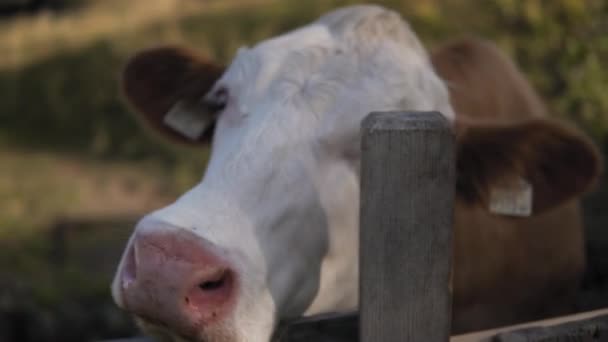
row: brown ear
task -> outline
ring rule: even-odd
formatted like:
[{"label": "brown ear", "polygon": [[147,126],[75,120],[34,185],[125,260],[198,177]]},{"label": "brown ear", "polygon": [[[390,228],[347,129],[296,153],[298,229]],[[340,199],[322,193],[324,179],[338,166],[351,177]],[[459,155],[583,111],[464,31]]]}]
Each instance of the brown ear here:
[{"label": "brown ear", "polygon": [[200,134],[190,135],[181,132],[165,122],[168,113],[188,109],[186,115],[194,115],[194,120],[212,121],[212,113],[207,112],[202,104],[201,99],[212,87],[224,72],[224,68],[196,55],[191,51],[180,47],[166,46],[142,51],[133,56],[127,63],[123,72],[122,85],[123,91],[130,104],[136,109],[146,123],[150,125],[156,132],[175,141],[190,144],[208,143],[212,134],[213,122]]},{"label": "brown ear", "polygon": [[532,214],[538,214],[586,192],[593,186],[601,171],[602,163],[598,150],[590,141],[574,129],[554,121],[539,119],[535,119],[515,124],[469,124],[460,122],[456,125],[458,146],[457,155],[457,194],[469,203],[480,202],[488,208],[490,191],[497,185],[520,178],[525,180],[533,186]]}]

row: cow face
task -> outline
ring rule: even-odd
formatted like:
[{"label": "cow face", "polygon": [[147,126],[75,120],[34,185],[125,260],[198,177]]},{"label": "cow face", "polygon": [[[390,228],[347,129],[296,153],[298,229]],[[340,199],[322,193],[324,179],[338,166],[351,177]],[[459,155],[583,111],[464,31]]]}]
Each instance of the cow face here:
[{"label": "cow face", "polygon": [[[447,90],[435,73],[423,48],[406,23],[395,13],[373,6],[356,6],[335,11],[300,29],[240,50],[229,67],[225,69],[207,61],[182,48],[165,47],[144,51],[130,61],[124,72],[124,93],[146,123],[171,138],[196,144],[208,142],[213,130],[211,158],[202,181],[171,205],[148,215],[140,221],[128,243],[112,286],[113,296],[118,305],[135,314],[142,326],[150,332],[169,338],[184,338],[202,341],[268,341],[278,319],[314,312],[354,308],[357,302],[359,123],[370,111],[403,109],[416,110],[436,110],[454,119]],[[477,149],[465,149],[475,161]]]},{"label": "cow face", "polygon": [[[336,11],[303,28],[239,51],[226,72],[182,49],[166,47],[146,51],[133,58],[125,72],[125,91],[130,101],[151,124],[178,139],[183,139],[179,132],[163,125],[161,117],[171,110],[197,112],[199,116],[217,117],[210,161],[203,180],[174,203],[143,218],[129,242],[113,285],[113,295],[119,305],[137,315],[152,330],[165,326],[185,337],[213,341],[260,341],[268,339],[277,318],[300,315],[312,305],[318,310],[353,308],[357,299],[357,242],[359,121],[373,110],[404,108],[441,111],[451,116],[447,91],[434,72],[418,40],[398,15],[377,7],[365,6]],[[207,133],[200,131],[190,136],[192,142],[205,141]],[[341,293],[322,298],[328,289],[338,289]]]}]

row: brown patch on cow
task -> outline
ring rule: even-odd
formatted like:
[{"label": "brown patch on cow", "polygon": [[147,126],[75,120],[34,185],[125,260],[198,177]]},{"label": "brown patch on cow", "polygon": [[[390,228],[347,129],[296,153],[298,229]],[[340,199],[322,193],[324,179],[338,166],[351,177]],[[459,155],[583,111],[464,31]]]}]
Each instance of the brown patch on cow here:
[{"label": "brown patch on cow", "polygon": [[123,91],[130,104],[140,113],[143,120],[156,132],[175,141],[188,144],[208,143],[212,134],[212,128],[206,130],[199,139],[193,141],[188,139],[164,124],[163,119],[172,106],[179,101],[184,101],[188,103],[197,103],[212,87],[216,81],[224,73],[224,67],[217,65],[206,59],[197,55],[192,51],[180,47],[164,46],[142,51],[131,58],[126,65],[123,72],[122,85]]},{"label": "brown patch on cow", "polygon": [[[567,313],[573,309],[574,297],[585,266],[584,233],[579,203],[580,195],[595,183],[601,168],[601,161],[594,145],[573,127],[548,118],[542,100],[513,62],[494,45],[484,40],[467,37],[444,44],[433,52],[432,61],[439,75],[447,82],[456,116],[455,129],[457,144],[457,195],[454,212],[453,311],[453,333],[485,329]],[[495,214],[489,211],[487,202],[492,186],[519,177],[525,178],[533,186],[533,214],[528,217],[515,217]]]},{"label": "brown patch on cow", "polygon": [[432,61],[439,75],[447,82],[456,116],[455,128],[458,144],[457,159],[457,194],[468,203],[482,203],[487,209],[489,192],[496,184],[522,177],[533,185],[533,214],[552,208],[589,190],[598,178],[601,167],[601,160],[597,148],[577,130],[550,119],[543,119],[546,115],[546,109],[540,97],[511,60],[494,45],[486,41],[468,37],[442,45],[432,55]]},{"label": "brown patch on cow", "polygon": [[451,102],[459,119],[463,118],[477,122],[489,120],[493,122],[500,121],[512,122],[520,120],[541,117],[546,115],[546,108],[542,100],[513,62],[492,43],[478,38],[465,37],[444,44],[435,49],[431,56],[432,63],[440,77],[446,82],[451,96]]}]

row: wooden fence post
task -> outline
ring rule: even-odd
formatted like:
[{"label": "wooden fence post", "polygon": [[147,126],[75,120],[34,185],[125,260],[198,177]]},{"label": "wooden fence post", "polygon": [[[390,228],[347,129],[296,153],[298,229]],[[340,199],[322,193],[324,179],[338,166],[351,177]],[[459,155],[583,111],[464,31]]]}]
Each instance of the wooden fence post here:
[{"label": "wooden fence post", "polygon": [[451,309],[449,282],[451,266],[453,205],[455,186],[454,141],[448,121],[438,112],[386,112],[370,114],[362,123],[361,206],[360,249],[360,342],[382,341],[445,342],[449,340]]}]

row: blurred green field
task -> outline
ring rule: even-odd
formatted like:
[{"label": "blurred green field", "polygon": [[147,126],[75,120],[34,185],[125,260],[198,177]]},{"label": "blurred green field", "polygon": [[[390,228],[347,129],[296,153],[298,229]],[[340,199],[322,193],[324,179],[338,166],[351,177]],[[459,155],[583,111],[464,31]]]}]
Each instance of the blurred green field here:
[{"label": "blurred green field", "polygon": [[[0,341],[84,340],[122,336],[133,331],[133,326],[110,304],[108,288],[112,268],[133,222],[139,215],[169,202],[200,179],[208,151],[167,145],[139,127],[119,95],[118,82],[121,67],[130,54],[141,48],[166,43],[188,44],[221,61],[227,62],[237,48],[306,23],[331,8],[363,1],[312,0],[304,1],[258,0],[80,0],[81,6],[61,12],[45,12],[34,15],[0,19]],[[457,35],[471,33],[494,40],[517,61],[546,99],[555,116],[568,119],[582,128],[604,148],[607,140],[608,120],[608,2],[601,0],[502,0],[490,1],[438,0],[396,1],[374,1],[396,9],[406,17],[428,46]],[[53,259],[58,243],[53,237],[58,222],[72,222],[64,239],[75,242],[64,249],[68,259],[60,262]],[[11,330],[7,322],[21,322],[37,332]]]}]

